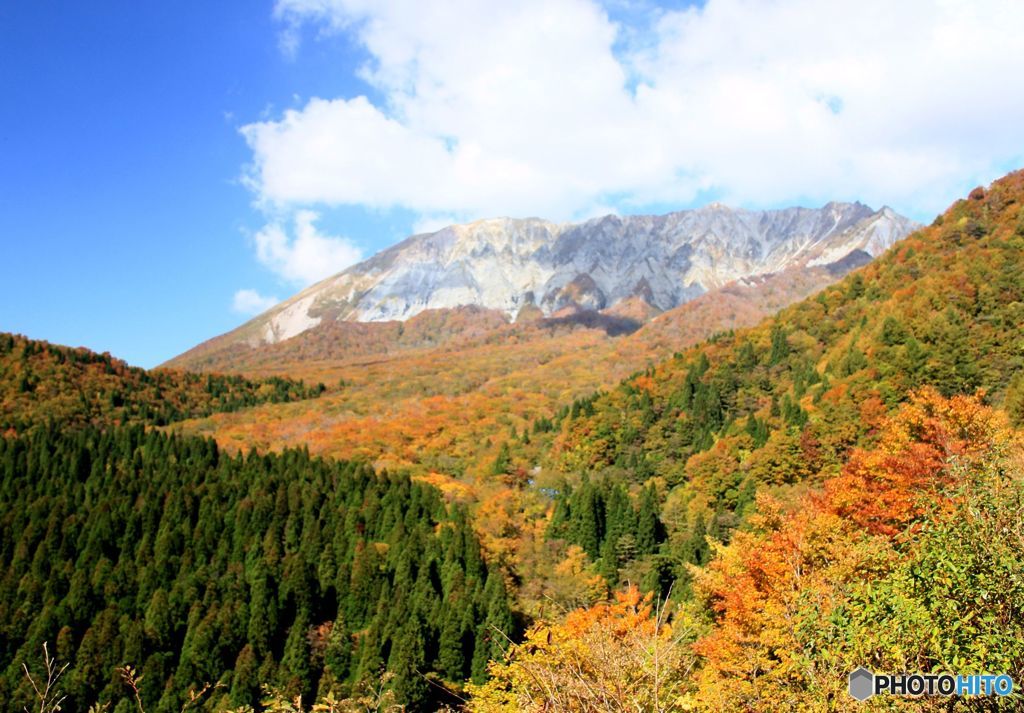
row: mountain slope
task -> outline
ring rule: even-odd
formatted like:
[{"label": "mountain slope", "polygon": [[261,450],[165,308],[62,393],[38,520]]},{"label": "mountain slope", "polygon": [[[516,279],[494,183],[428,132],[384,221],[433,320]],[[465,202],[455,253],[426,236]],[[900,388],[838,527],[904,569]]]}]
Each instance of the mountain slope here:
[{"label": "mountain slope", "polygon": [[[524,540],[513,558],[524,608],[536,607],[559,588],[558,572],[571,568],[583,579],[597,575],[613,589],[631,582],[676,600],[691,674],[679,685],[689,708],[713,711],[831,710],[846,697],[846,674],[861,664],[885,671],[1001,670],[1018,677],[1024,669],[1019,627],[1024,595],[1018,576],[1024,553],[1018,533],[1024,484],[1018,426],[1024,425],[1024,343],[1020,336],[1024,296],[1024,172],[1016,172],[970,195],[871,264],[750,329],[722,333],[605,391],[576,401],[559,424],[555,450],[536,476],[537,498],[554,500],[542,515],[518,526]],[[515,438],[504,459],[513,469],[533,455]],[[902,701],[911,710],[948,708],[948,701],[915,698]],[[544,677],[528,660],[529,678],[513,663],[508,673],[524,685]],[[625,506],[631,502],[646,506],[644,538]],[[534,628],[552,645],[552,612]],[[515,502],[520,511],[530,512],[530,491]],[[511,696],[508,675],[491,688]],[[639,642],[627,654],[641,657],[650,642]],[[587,641],[600,651],[610,650],[605,641]]]},{"label": "mountain slope", "polygon": [[508,326],[507,317],[498,311],[472,306],[440,310],[427,310],[403,322],[395,320],[384,322],[328,321],[284,341],[260,345],[257,349],[244,342],[227,342],[219,337],[202,344],[172,360],[167,364],[207,372],[281,373],[301,369],[308,363],[347,364],[394,357],[407,353],[471,342]]},{"label": "mountain slope", "polygon": [[[259,685],[272,682],[308,698],[318,690],[358,698],[388,670],[387,686],[409,710],[439,710],[446,688],[483,675],[487,660],[502,653],[504,637],[515,635],[501,575],[484,563],[464,509],[446,506],[439,491],[401,476],[380,475],[364,464],[320,460],[299,449],[257,457],[231,458],[206,439],[180,438],[133,426],[100,431],[87,427],[78,433],[47,430],[0,439],[0,662],[0,699],[6,712],[30,698],[22,664],[33,666],[43,645],[70,667],[61,682],[64,710],[105,709],[130,694],[117,670],[129,662],[140,673],[138,710],[177,711],[192,708],[189,691],[220,680],[207,710],[234,710],[266,701]],[[137,709],[124,699],[118,709]]]},{"label": "mountain slope", "polygon": [[11,334],[0,333],[0,434],[9,429],[18,432],[52,423],[64,428],[86,425],[107,426],[132,422],[159,425],[186,418],[192,418],[269,402],[285,402],[317,397],[325,390],[322,383],[312,387],[286,378],[253,381],[239,376],[205,375],[162,369],[149,371],[131,366],[107,354],[97,354],[83,348],[70,348]]},{"label": "mountain slope", "polygon": [[788,308],[756,328],[723,335],[587,401],[578,418],[568,421],[559,441],[558,463],[566,472],[614,467],[638,482],[656,476],[669,486],[682,485],[710,507],[733,509],[743,488],[794,481],[837,468],[851,447],[870,437],[880,418],[915,389],[928,386],[947,396],[984,389],[991,401],[1005,403],[1013,418],[1021,418],[1024,357],[1019,332],[1024,306],[1024,173],[1016,172],[956,203],[930,227],[917,231],[879,259],[815,296]]},{"label": "mountain slope", "polygon": [[[488,473],[511,429],[532,430],[536,421],[552,418],[561,406],[601,388],[610,388],[631,374],[722,330],[754,325],[764,317],[833,283],[840,276],[823,267],[790,269],[777,274],[725,285],[641,324],[642,315],[583,313],[524,321],[478,330],[481,315],[463,314],[468,308],[424,312],[404,323],[330,323],[278,344],[208,355],[203,368],[241,372],[253,377],[280,375],[341,386],[326,393],[314,404],[269,404],[244,412],[216,415],[183,423],[175,428],[216,437],[222,446],[261,449],[307,444],[314,453],[367,458],[386,466],[410,466],[417,472],[435,470],[451,475]],[[450,325],[454,316],[476,326],[457,332],[422,332],[422,320]],[[538,433],[530,440],[530,458],[539,458],[552,433]],[[357,330],[364,335],[357,350],[346,337]],[[431,347],[425,336],[432,335],[441,342]]]},{"label": "mountain slope", "polygon": [[317,327],[339,321],[376,322],[409,319],[425,311],[471,305],[501,312],[511,319],[531,308],[549,316],[565,308],[603,311],[636,297],[661,312],[732,281],[797,266],[828,265],[859,251],[875,257],[915,226],[886,207],[876,212],[861,204],[830,203],[819,209],[794,208],[766,211],[734,210],[715,203],[702,209],[657,216],[604,217],[579,224],[556,224],[536,219],[491,219],[415,236],[309,288],[239,328],[174,359],[169,364],[194,368],[213,354],[284,341]]}]

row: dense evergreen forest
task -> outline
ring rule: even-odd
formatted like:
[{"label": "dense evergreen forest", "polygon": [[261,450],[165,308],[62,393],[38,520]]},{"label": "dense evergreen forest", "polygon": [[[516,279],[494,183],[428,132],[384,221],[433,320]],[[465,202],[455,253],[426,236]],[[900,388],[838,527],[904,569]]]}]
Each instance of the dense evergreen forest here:
[{"label": "dense evergreen forest", "polygon": [[260,403],[294,401],[318,396],[326,389],[322,384],[308,386],[302,382],[278,377],[261,380],[251,380],[239,376],[203,375],[167,370],[146,371],[104,354],[51,344],[12,334],[0,333],[0,431],[19,432],[50,421],[65,428],[89,424],[98,426],[111,424],[144,423],[160,426],[183,419],[204,416],[223,411],[233,411]]},{"label": "dense evergreen forest", "polygon": [[178,711],[188,690],[209,682],[224,682],[211,704],[222,705],[258,704],[261,684],[277,685],[293,693],[355,695],[390,671],[389,690],[413,710],[433,709],[448,687],[484,677],[487,660],[499,657],[513,626],[502,575],[486,566],[464,509],[448,508],[434,488],[356,464],[325,461],[293,449],[277,455],[225,455],[212,440],[170,436],[136,426],[101,431],[40,428],[30,434],[0,439],[0,651],[0,697],[18,710],[27,693],[21,663],[37,661],[44,640],[60,660],[72,663],[64,678],[65,710],[85,710],[91,702],[121,700],[126,692],[115,669],[130,662],[142,676],[139,690],[148,711]]}]

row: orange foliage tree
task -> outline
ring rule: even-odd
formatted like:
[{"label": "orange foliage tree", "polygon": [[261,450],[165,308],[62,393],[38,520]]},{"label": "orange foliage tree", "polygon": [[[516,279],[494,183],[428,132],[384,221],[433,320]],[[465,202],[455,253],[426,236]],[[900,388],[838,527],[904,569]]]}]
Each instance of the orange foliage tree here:
[{"label": "orange foliage tree", "polygon": [[850,616],[846,604],[859,585],[886,577],[915,546],[915,534],[924,520],[944,517],[956,505],[957,486],[972,474],[991,467],[1017,444],[1001,413],[984,406],[979,396],[944,398],[931,389],[917,393],[882,425],[876,447],[855,450],[839,477],[826,481],[823,491],[804,496],[789,510],[767,496],[759,498],[759,514],[751,518],[750,530],[738,532],[728,546],[717,545],[717,556],[705,570],[695,569],[694,591],[712,614],[712,629],[692,646],[703,664],[695,677],[694,706],[708,710],[763,710],[830,709],[845,702],[845,675],[857,665],[851,653],[857,644],[844,639],[844,617]]},{"label": "orange foliage tree", "polygon": [[983,405],[981,392],[975,397],[961,395],[946,399],[927,388],[901,408],[898,414],[883,428],[878,446],[870,450],[855,450],[841,475],[826,484],[828,507],[873,533],[894,535],[922,515],[924,506],[942,495],[951,483],[951,464],[975,468],[983,466],[995,450],[1003,448],[1009,443],[1010,435],[1003,415]]}]

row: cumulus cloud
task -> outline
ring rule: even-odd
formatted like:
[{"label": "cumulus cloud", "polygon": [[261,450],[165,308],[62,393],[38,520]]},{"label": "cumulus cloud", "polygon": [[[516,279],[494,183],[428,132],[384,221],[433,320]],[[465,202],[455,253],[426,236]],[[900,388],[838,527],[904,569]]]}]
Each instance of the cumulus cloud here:
[{"label": "cumulus cloud", "polygon": [[361,250],[347,238],[321,234],[314,224],[319,214],[309,210],[297,210],[292,218],[290,235],[287,225],[277,222],[268,224],[253,237],[259,261],[286,280],[300,286],[304,286],[334,274],[359,261],[362,256]]},{"label": "cumulus cloud", "polygon": [[1016,90],[1017,77],[1024,76],[1023,3],[1012,0],[846,0],[842,2],[715,0],[681,11],[654,10],[636,26],[621,26],[592,0],[526,0],[510,3],[428,0],[279,0],[275,11],[290,42],[303,26],[314,26],[323,41],[356,41],[372,59],[358,73],[383,97],[376,104],[364,96],[319,98],[242,130],[254,154],[248,182],[263,203],[292,210],[314,204],[407,208],[432,225],[431,216],[466,218],[500,215],[576,218],[608,205],[620,210],[655,202],[688,203],[704,190],[735,204],[764,205],[795,200],[859,199],[878,205],[884,202],[922,218],[939,210],[969,182],[988,180],[1010,163],[1024,158],[1018,127],[1024,124],[1024,93]]},{"label": "cumulus cloud", "polygon": [[276,297],[270,296],[264,296],[257,291],[252,289],[240,289],[234,293],[232,304],[232,310],[239,314],[250,316],[262,313],[276,305],[279,301]]}]

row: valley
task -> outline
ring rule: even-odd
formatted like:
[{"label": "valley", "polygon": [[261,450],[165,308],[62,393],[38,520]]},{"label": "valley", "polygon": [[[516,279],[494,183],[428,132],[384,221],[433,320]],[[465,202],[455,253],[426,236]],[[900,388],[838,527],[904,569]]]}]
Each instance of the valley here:
[{"label": "valley", "polygon": [[[923,670],[950,651],[983,667],[1024,666],[1013,621],[1023,599],[1011,575],[1024,554],[1008,540],[995,561],[971,561],[992,528],[1012,528],[1019,497],[1024,355],[1017,342],[1024,259],[1024,174],[1016,173],[972,194],[871,261],[856,253],[826,266],[803,265],[723,284],[664,312],[634,298],[597,313],[579,307],[515,320],[478,306],[423,311],[406,322],[324,323],[285,340],[250,347],[215,342],[177,361],[204,360],[214,373],[134,370],[106,356],[5,336],[4,407],[12,414],[1,451],[0,517],[17,539],[4,547],[0,603],[37,602],[43,613],[28,622],[5,616],[6,663],[0,686],[19,691],[20,662],[45,639],[75,664],[68,689],[75,702],[117,698],[121,684],[101,672],[128,656],[151,681],[223,681],[208,703],[222,710],[253,700],[261,683],[311,701],[337,691],[348,701],[369,700],[371,682],[386,671],[386,700],[421,711],[456,702],[471,711],[517,711],[545,681],[581,701],[631,666],[647,693],[604,692],[624,704],[668,695],[675,709],[758,710],[840,694],[841,674],[863,655],[844,641],[855,633],[886,668],[905,650]],[[1003,582],[974,606],[982,620],[971,639],[918,640],[908,624],[896,642],[877,638],[878,615],[863,606],[869,572],[891,606],[910,600],[920,613],[972,598],[977,576]],[[971,578],[907,582],[903,562],[936,568],[971,568]],[[138,690],[157,710],[172,709],[188,689],[150,684]],[[672,668],[652,678],[650,650],[659,650]],[[791,669],[809,647],[821,647],[812,669]],[[562,677],[566,666],[582,666],[585,689]],[[71,557],[90,564],[92,580],[76,575]],[[967,483],[978,483],[994,500],[963,493]],[[813,640],[824,614],[831,643]],[[174,393],[174,412],[154,409]],[[796,624],[778,624],[775,611],[786,611]],[[997,642],[981,652],[970,642]]]},{"label": "valley", "polygon": [[1024,41],[1024,2],[1009,0],[771,0],[415,0],[230,0],[226,2],[0,3],[0,584],[0,713],[1024,713]]},{"label": "valley", "polygon": [[[716,333],[748,326],[831,283],[871,258],[859,248],[886,245],[908,228],[908,222],[857,205],[852,217],[818,227],[823,218],[801,216],[807,225],[788,228],[803,255],[777,273],[751,274],[710,289],[664,312],[637,295],[597,312],[568,304],[550,316],[521,314],[513,321],[499,311],[478,305],[426,310],[403,322],[326,321],[283,341],[254,345],[238,340],[278,312],[278,308],[233,333],[216,338],[168,362],[168,366],[260,376],[288,376],[332,385],[314,409],[306,405],[272,406],[240,414],[224,414],[180,424],[181,432],[214,436],[223,447],[269,449],[305,444],[316,454],[366,458],[382,467],[409,467],[421,474],[477,478],[485,475],[510,432],[530,431],[538,419],[554,417],[559,409]],[[539,434],[540,443],[527,449],[519,465],[528,471],[538,464],[545,435]],[[748,229],[752,216],[715,209],[713,220],[733,219]],[[827,236],[808,250],[802,230],[817,230]],[[811,265],[824,254],[822,244],[835,253],[833,263]],[[713,221],[701,231],[724,229]],[[715,280],[723,280],[737,268],[730,268]],[[695,261],[711,259],[699,252]]]}]

